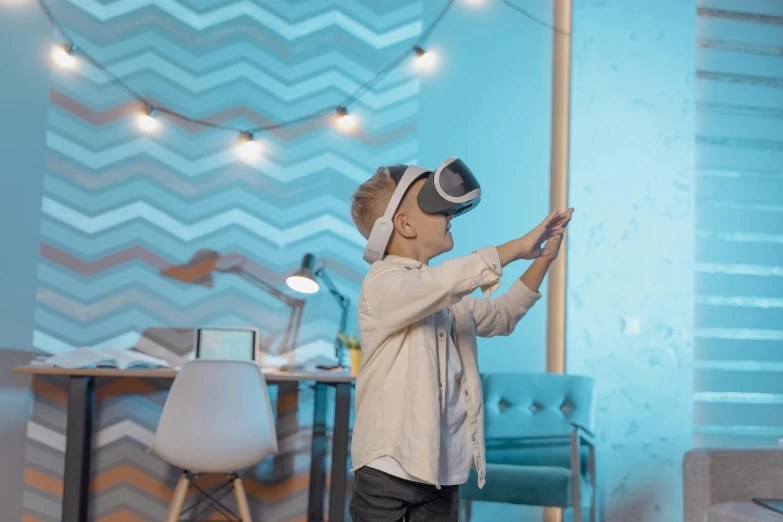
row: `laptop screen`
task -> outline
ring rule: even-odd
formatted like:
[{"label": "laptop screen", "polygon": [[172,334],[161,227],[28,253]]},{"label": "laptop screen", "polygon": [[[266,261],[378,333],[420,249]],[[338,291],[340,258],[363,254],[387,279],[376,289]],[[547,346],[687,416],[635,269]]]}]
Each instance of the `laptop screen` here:
[{"label": "laptop screen", "polygon": [[250,361],[255,360],[256,350],[256,331],[252,329],[210,328],[202,328],[197,330],[196,347],[196,358],[203,359],[240,360]]}]

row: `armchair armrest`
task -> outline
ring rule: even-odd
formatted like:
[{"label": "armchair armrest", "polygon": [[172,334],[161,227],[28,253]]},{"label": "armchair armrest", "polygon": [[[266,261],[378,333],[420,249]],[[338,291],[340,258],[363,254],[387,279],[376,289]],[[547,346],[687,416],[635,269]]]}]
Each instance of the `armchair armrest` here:
[{"label": "armchair armrest", "polygon": [[684,518],[685,522],[708,522],[710,506],[725,502],[748,502],[755,498],[783,498],[783,449],[772,448],[766,449],[734,449],[701,448],[688,451],[683,460],[683,476]]},{"label": "armchair armrest", "polygon": [[503,439],[505,443],[512,444],[516,444],[520,442],[547,441],[562,440],[564,443],[568,441],[574,432],[578,433],[581,442],[590,447],[594,447],[595,434],[585,427],[575,422],[570,423],[573,428],[570,433],[533,435]]},{"label": "armchair armrest", "polygon": [[575,422],[571,422],[571,425],[577,433],[578,433],[582,443],[583,443],[591,448],[595,448],[595,443],[594,441],[596,437],[594,433],[590,430],[582,425]]}]

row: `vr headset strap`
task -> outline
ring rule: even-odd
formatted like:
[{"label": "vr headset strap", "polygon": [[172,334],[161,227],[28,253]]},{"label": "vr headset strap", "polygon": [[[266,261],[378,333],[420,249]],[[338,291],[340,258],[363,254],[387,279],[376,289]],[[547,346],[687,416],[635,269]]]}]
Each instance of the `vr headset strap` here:
[{"label": "vr headset strap", "polygon": [[430,171],[414,166],[408,166],[401,178],[397,183],[397,187],[387,207],[383,217],[391,220],[398,208],[405,194],[412,184],[423,175],[428,173]]},{"label": "vr headset strap", "polygon": [[377,219],[370,234],[364,254],[364,259],[371,264],[382,259],[393,229],[392,219],[409,187],[424,174],[430,172],[425,169],[415,166],[408,166],[397,184],[397,187],[389,203],[383,216]]}]

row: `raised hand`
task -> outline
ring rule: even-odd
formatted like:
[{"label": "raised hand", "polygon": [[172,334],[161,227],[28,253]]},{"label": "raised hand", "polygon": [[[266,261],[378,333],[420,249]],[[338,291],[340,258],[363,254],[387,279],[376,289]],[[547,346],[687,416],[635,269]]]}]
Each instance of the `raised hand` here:
[{"label": "raised hand", "polygon": [[519,248],[518,257],[521,259],[532,259],[543,257],[554,259],[559,251],[560,246],[565,229],[570,221],[575,208],[570,208],[562,212],[558,211],[554,211],[549,215],[536,227],[524,236],[518,240]]}]

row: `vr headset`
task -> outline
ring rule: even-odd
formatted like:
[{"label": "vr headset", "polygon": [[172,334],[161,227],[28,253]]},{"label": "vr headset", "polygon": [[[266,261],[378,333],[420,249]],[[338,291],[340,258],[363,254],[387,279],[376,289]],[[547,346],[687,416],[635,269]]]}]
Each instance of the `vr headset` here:
[{"label": "vr headset", "polygon": [[423,212],[433,214],[441,214],[454,217],[464,214],[479,204],[481,192],[480,185],[468,167],[457,157],[449,157],[433,172],[414,165],[395,165],[387,167],[397,186],[383,216],[377,219],[370,234],[364,254],[364,260],[371,264],[384,258],[386,249],[393,230],[392,220],[405,194],[413,183],[425,176],[426,180],[417,198],[418,205]]}]

